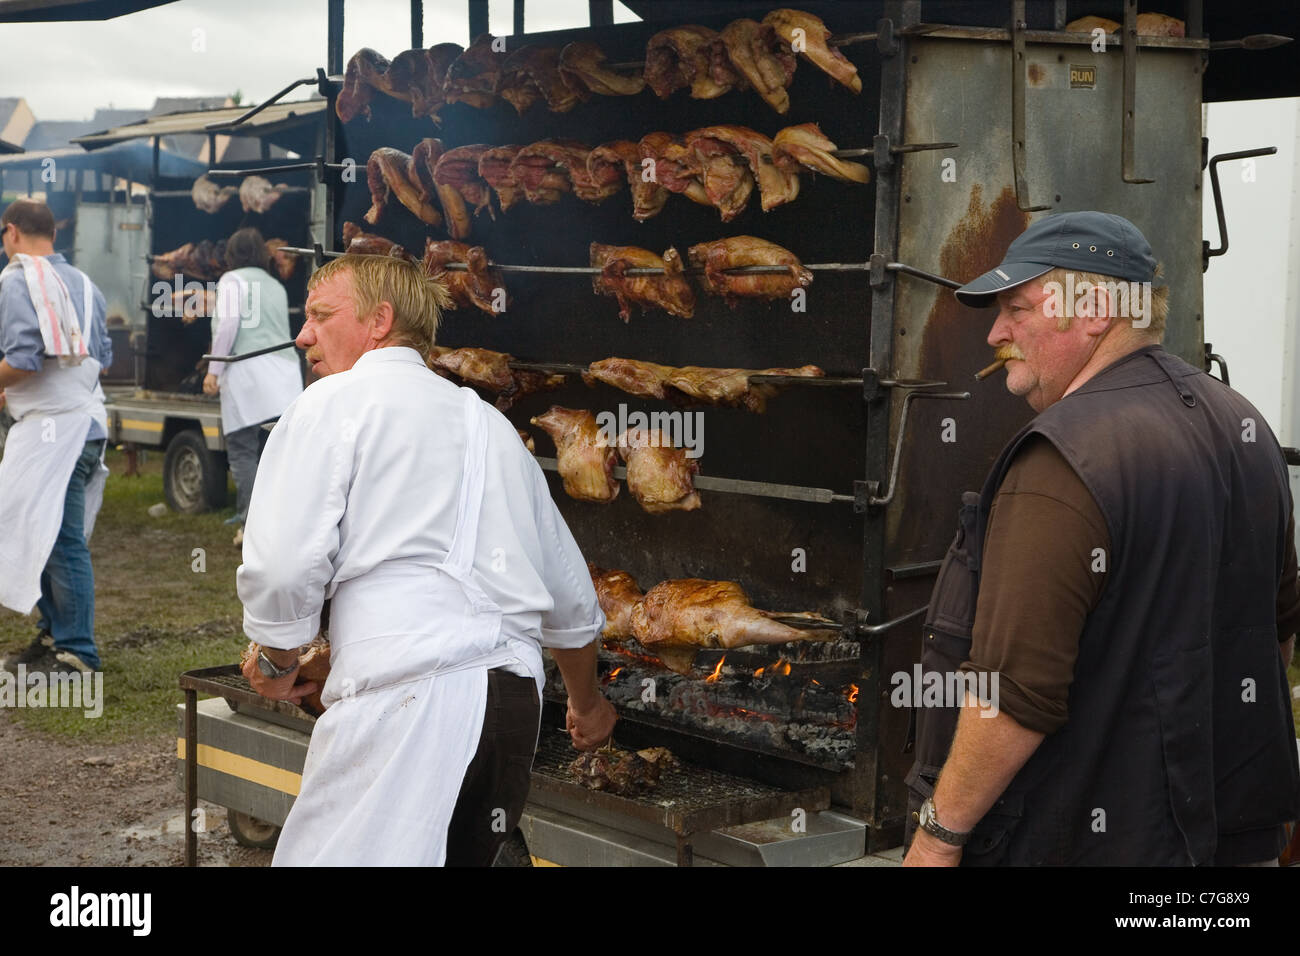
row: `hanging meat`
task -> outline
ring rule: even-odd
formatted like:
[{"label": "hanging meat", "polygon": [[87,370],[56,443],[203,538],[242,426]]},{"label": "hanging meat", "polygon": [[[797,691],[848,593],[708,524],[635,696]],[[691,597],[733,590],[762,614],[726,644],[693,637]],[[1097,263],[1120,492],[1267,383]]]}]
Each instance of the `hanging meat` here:
[{"label": "hanging meat", "polygon": [[297,256],[292,253],[281,251],[282,248],[290,244],[285,240],[279,238],[265,239],[265,245],[270,261],[270,269],[283,281],[290,279],[296,270]]},{"label": "hanging meat", "polygon": [[649,362],[614,357],[591,363],[582,380],[589,386],[599,382],[610,385],[632,395],[650,398],[661,399],[668,397],[664,384],[668,376],[677,371],[674,367]]},{"label": "hanging meat", "polygon": [[345,222],[342,227],[343,251],[348,254],[390,256],[411,262],[415,262],[415,257],[401,246],[389,239],[362,231],[361,227],[351,222]]},{"label": "hanging meat", "polygon": [[196,286],[171,293],[171,308],[170,315],[181,318],[183,324],[191,324],[199,318],[207,318],[213,314],[217,300],[216,290]]},{"label": "hanging meat", "polygon": [[[767,299],[788,298],[794,289],[808,286],[814,280],[811,271],[805,269],[794,254],[776,244],[750,236],[739,236],[695,245],[688,250],[691,266],[705,270],[700,281],[707,293],[723,296],[725,301],[734,308],[740,300],[748,298]],[[788,267],[779,273],[730,273],[723,270],[759,265]]]},{"label": "hanging meat", "polygon": [[257,175],[251,175],[245,177],[239,188],[239,197],[244,211],[265,214],[290,187],[283,183],[273,186],[269,180]]},{"label": "hanging meat", "polygon": [[581,200],[599,203],[621,188],[620,184],[598,186],[588,170],[588,157],[591,150],[583,144],[567,140],[544,140],[526,146],[518,152],[509,171],[523,187],[529,201],[539,204],[555,203],[566,192],[572,192]]},{"label": "hanging meat", "polygon": [[572,84],[560,69],[560,50],[554,47],[542,47],[529,44],[519,48],[507,58],[503,66],[498,95],[507,100],[522,114],[540,98],[544,98],[550,111],[558,113],[567,112],[587,96],[585,86]]},{"label": "hanging meat", "polygon": [[151,273],[154,277],[166,281],[170,281],[179,273],[183,276],[188,272],[193,272],[186,267],[190,264],[195,248],[195,243],[187,243],[182,246],[167,253],[152,255],[150,262]]},{"label": "hanging meat", "polygon": [[744,158],[735,147],[710,135],[707,129],[686,135],[687,146],[694,150],[698,158],[701,172],[700,177],[710,202],[718,211],[723,222],[729,222],[744,210],[755,184],[748,165]]},{"label": "hanging meat", "polygon": [[669,193],[661,184],[646,177],[639,143],[628,140],[618,140],[595,147],[588,156],[588,171],[597,186],[611,186],[619,188],[625,176],[633,195],[634,217],[640,222],[658,214],[666,203]]},{"label": "hanging meat", "polygon": [[516,144],[489,148],[479,157],[478,176],[487,183],[496,194],[502,211],[506,211],[524,196],[523,188],[516,179],[511,166],[521,147]]},{"label": "hanging meat", "polygon": [[195,280],[205,281],[218,279],[226,271],[225,260],[225,240],[217,241],[203,240],[198,243],[188,243],[170,252],[153,256],[151,260],[151,272],[157,278],[168,281],[180,274],[182,281]]},{"label": "hanging meat", "polygon": [[617,497],[620,485],[612,478],[617,454],[609,437],[604,430],[597,426],[595,418],[590,411],[553,406],[544,414],[531,419],[531,424],[541,427],[554,440],[557,450],[558,468],[566,494],[578,500],[607,504]]},{"label": "hanging meat", "polygon": [[515,429],[521,441],[530,453],[535,454],[535,443],[533,437],[521,430]]},{"label": "hanging meat", "polygon": [[601,635],[611,641],[624,641],[632,637],[632,611],[645,596],[629,573],[621,570],[604,570],[588,562],[588,567],[600,607],[607,621]]},{"label": "hanging meat", "polygon": [[564,375],[510,369],[511,355],[478,348],[452,349],[435,345],[429,362],[434,371],[450,373],[464,382],[497,394],[496,407],[504,412],[522,397],[535,392],[555,389],[564,385]]},{"label": "hanging meat", "polygon": [[814,364],[795,368],[740,369],[686,366],[680,368],[637,360],[615,357],[591,363],[583,378],[588,385],[598,381],[633,395],[650,398],[743,408],[756,413],[765,413],[767,400],[779,392],[780,386],[749,383],[749,376],[762,374],[810,377],[824,377],[824,371]]},{"label": "hanging meat", "polygon": [[219,186],[205,174],[196,179],[191,190],[191,195],[196,208],[207,213],[215,213],[222,209],[228,201],[238,194],[238,188],[232,185]]},{"label": "hanging meat", "polygon": [[678,89],[689,87],[691,97],[697,99],[713,99],[737,87],[743,88],[745,81],[735,72],[728,59],[714,46],[720,37],[714,30],[698,25],[686,25],[662,31],[651,38],[647,45],[645,57],[645,81],[661,99],[665,99]]},{"label": "hanging meat", "polygon": [[798,64],[789,46],[772,27],[750,19],[738,19],[728,24],[721,32],[721,38],[732,65],[767,103],[780,114],[785,114],[789,108],[788,89]]},{"label": "hanging meat", "polygon": [[572,88],[582,88],[599,95],[635,95],[645,87],[645,79],[640,76],[631,76],[619,73],[601,66],[608,58],[594,43],[576,41],[564,47],[560,53],[560,72]]},{"label": "hanging meat", "polygon": [[693,201],[702,205],[713,205],[703,184],[700,159],[695,151],[686,145],[684,139],[664,132],[653,132],[643,137],[638,143],[642,159],[652,160],[649,172],[655,182],[671,192],[683,194]]},{"label": "hanging meat", "polygon": [[476,144],[456,148],[442,154],[433,170],[433,180],[447,220],[447,229],[453,239],[463,239],[469,236],[471,228],[467,204],[473,206],[476,216],[486,208],[491,215],[491,190],[487,183],[479,174],[479,160],[491,147],[486,145]]},{"label": "hanging meat", "polygon": [[[726,125],[702,128],[687,134],[687,141],[704,160],[705,155],[737,155],[743,158],[759,187],[763,212],[792,201],[797,197],[800,185],[797,171],[777,165],[773,140],[747,127]],[[723,220],[728,222],[728,217],[724,211]]]},{"label": "hanging meat", "polygon": [[820,18],[805,12],[784,8],[769,12],[763,19],[763,24],[772,28],[786,44],[837,82],[856,93],[861,92],[862,84],[855,65],[845,58],[841,52],[829,42],[831,32]]},{"label": "hanging meat", "polygon": [[388,72],[388,81],[391,87],[401,92],[390,94],[411,103],[413,118],[429,117],[436,122],[440,121],[438,113],[444,103],[444,80],[451,62],[464,52],[463,47],[455,43],[439,43],[426,50],[407,50],[393,59]]},{"label": "hanging meat", "polygon": [[434,175],[437,164],[445,153],[441,139],[430,137],[426,137],[416,144],[411,155],[411,161],[408,171],[409,178],[422,196],[431,201],[436,195],[439,205],[445,205],[442,193],[438,187]]},{"label": "hanging meat", "polygon": [[493,39],[490,33],[484,33],[474,40],[470,47],[449,64],[444,84],[444,98],[447,103],[461,102],[475,108],[488,109],[496,103],[495,92],[500,81],[503,57],[491,49]]},{"label": "hanging meat", "polygon": [[[612,295],[618,299],[621,317],[626,323],[630,318],[630,306],[637,303],[643,310],[661,308],[675,316],[690,318],[694,313],[695,298],[693,290],[684,277],[682,260],[676,249],[670,247],[661,257],[648,250],[627,246],[622,247],[592,243],[590,247],[590,265],[602,269],[593,279],[593,290],[599,295]],[[627,275],[627,269],[644,268],[663,270],[663,275]]]},{"label": "hanging meat", "polygon": [[387,73],[391,63],[374,49],[363,48],[351,57],[345,69],[344,80],[336,101],[336,112],[341,122],[348,123],[359,115],[369,120],[371,113],[370,105],[376,89],[371,80]]},{"label": "hanging meat", "polygon": [[[493,307],[499,303],[503,312],[508,302],[498,302],[496,290],[501,289],[504,298],[504,287],[498,276],[489,270],[487,253],[482,246],[469,246],[459,241],[427,239],[422,266],[425,273],[445,284],[453,303],[451,308],[464,307],[477,309],[494,316],[499,311]],[[452,270],[445,267],[452,262],[468,264],[468,270]]]},{"label": "hanging meat", "polygon": [[774,142],[774,159],[777,166],[788,173],[797,173],[800,166],[841,181],[863,184],[870,182],[870,172],[866,166],[837,158],[832,154],[838,147],[824,135],[818,125],[812,122],[784,128],[777,133]]},{"label": "hanging meat", "polygon": [[432,197],[419,183],[417,172],[412,167],[412,156],[391,147],[381,147],[372,153],[367,163],[367,181],[373,204],[363,218],[372,225],[378,222],[393,195],[421,221],[433,226],[441,225],[442,217],[431,201]]},{"label": "hanging meat", "polygon": [[697,510],[701,505],[701,499],[694,487],[693,478],[699,471],[698,459],[688,458],[685,449],[673,446],[669,438],[659,429],[629,428],[618,438],[618,452],[626,464],[626,479],[629,491],[645,511],[651,514]]}]

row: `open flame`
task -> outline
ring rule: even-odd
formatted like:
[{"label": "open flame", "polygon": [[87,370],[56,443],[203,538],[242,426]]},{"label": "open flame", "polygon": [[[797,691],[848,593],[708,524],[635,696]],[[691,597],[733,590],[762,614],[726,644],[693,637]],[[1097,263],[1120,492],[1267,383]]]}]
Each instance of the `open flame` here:
[{"label": "open flame", "polygon": [[856,703],[858,698],[860,689],[857,684],[850,684],[850,690],[847,695],[847,698],[850,703]]},{"label": "open flame", "polygon": [[760,678],[767,674],[770,676],[786,676],[790,674],[792,669],[790,662],[784,658],[780,658],[777,662],[772,665],[758,668],[752,675],[756,678]]},{"label": "open flame", "polygon": [[718,662],[713,672],[709,676],[705,678],[705,681],[709,683],[716,683],[720,678],[721,671],[726,658],[725,659],[725,654]]}]

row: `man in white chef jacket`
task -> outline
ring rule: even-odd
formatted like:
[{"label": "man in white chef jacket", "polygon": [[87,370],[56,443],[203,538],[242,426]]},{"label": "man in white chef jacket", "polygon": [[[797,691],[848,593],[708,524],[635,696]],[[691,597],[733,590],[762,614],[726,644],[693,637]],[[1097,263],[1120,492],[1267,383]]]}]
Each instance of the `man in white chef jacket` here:
[{"label": "man in white chef jacket", "polygon": [[347,256],[326,264],[312,276],[299,345],[319,377],[282,415],[267,443],[249,509],[238,581],[246,634],[265,649],[244,671],[264,696],[298,701],[316,686],[296,683],[297,649],[318,634],[323,602],[328,598],[332,668],[321,695],[326,710],[314,728],[299,796],[282,830],[275,865],[488,865],[521,816],[539,723],[543,645],[552,651],[569,692],[568,724],[576,747],[589,750],[609,738],[616,716],[595,682],[596,641],[604,623],[583,557],[552,500],[543,474],[508,421],[474,394],[435,375],[426,365],[446,292],[414,265],[389,257]]}]

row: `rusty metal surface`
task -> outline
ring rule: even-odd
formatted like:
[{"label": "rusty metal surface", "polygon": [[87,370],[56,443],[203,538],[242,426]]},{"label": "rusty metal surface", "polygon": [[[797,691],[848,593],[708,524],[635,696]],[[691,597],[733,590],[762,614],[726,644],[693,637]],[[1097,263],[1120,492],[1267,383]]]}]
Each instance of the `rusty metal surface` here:
[{"label": "rusty metal surface", "polygon": [[663,774],[655,787],[638,796],[629,797],[588,789],[576,783],[568,767],[579,754],[571,745],[567,734],[553,729],[543,729],[532,771],[532,788],[557,794],[629,817],[661,825],[679,836],[708,831],[721,827],[786,816],[798,808],[810,813],[829,808],[829,791],[822,787],[797,790],[786,790],[683,762],[681,770]]}]

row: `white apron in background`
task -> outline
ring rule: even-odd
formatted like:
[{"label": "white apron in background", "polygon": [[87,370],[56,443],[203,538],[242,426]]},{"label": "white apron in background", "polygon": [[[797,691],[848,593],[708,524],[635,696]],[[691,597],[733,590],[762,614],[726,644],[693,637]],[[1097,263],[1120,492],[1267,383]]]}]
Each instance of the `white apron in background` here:
[{"label": "white apron in background", "polygon": [[228,434],[243,428],[260,424],[280,416],[302,391],[302,378],[296,358],[291,361],[275,354],[269,354],[228,364],[220,380],[220,398],[223,434]]},{"label": "white apron in background", "polygon": [[484,403],[470,389],[463,389],[468,435],[453,542],[446,558],[436,566],[394,562],[337,586],[330,610],[331,670],[321,698],[328,709],[315,725],[304,769],[301,791],[283,827],[272,864],[278,866],[443,865],[447,832],[465,774],[478,746],[487,699],[487,670],[519,660],[501,638],[502,610],[473,582],[472,571],[487,458],[487,426]]},{"label": "white apron in background", "polygon": [[[78,365],[60,366],[54,358],[46,358],[41,371],[5,389],[6,405],[17,423],[9,430],[0,464],[0,605],[27,615],[40,597],[40,578],[61,527],[67,487],[94,420],[107,430],[103,391],[99,386],[100,363],[88,356]],[[85,536],[89,541],[100,506],[107,470],[102,461],[88,483],[85,496]],[[93,315],[93,288],[88,279],[84,284],[86,327]]]}]

